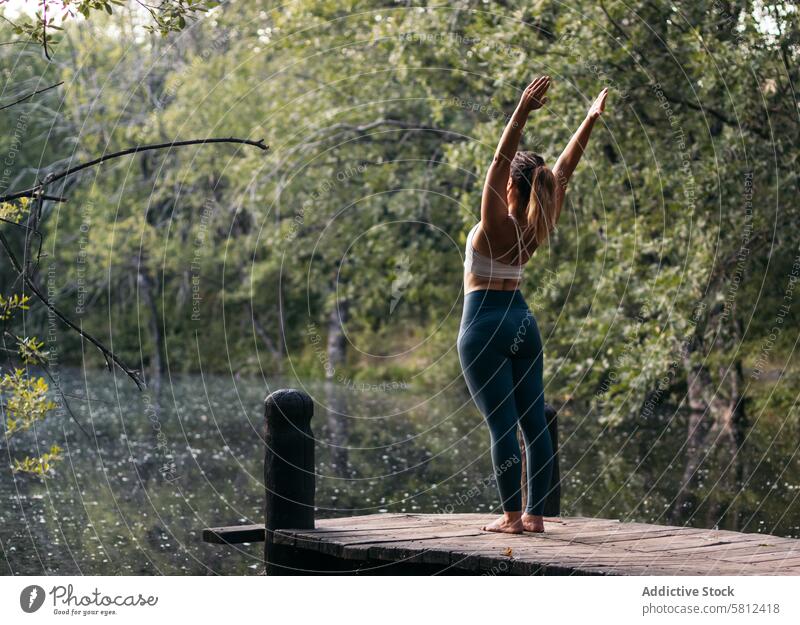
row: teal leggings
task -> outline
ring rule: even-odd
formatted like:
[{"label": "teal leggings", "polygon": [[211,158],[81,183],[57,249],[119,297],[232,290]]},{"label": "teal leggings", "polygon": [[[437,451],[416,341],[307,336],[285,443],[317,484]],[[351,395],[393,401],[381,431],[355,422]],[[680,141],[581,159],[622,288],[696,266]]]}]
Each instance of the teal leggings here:
[{"label": "teal leggings", "polygon": [[490,431],[492,461],[504,512],[522,511],[521,482],[521,454],[517,436],[517,425],[521,428],[526,447],[528,480],[526,513],[541,516],[550,485],[553,463],[553,446],[547,427],[544,402],[542,341],[536,321],[520,291],[478,290],[466,294],[457,345],[462,368],[472,398],[484,416]]}]

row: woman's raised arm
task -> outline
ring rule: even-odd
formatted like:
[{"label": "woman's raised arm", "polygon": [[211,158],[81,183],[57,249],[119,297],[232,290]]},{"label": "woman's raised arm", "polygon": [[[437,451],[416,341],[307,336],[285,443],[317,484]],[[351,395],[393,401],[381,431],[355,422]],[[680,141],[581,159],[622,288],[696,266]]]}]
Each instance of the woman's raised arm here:
[{"label": "woman's raised arm", "polygon": [[502,223],[507,215],[507,185],[510,173],[510,165],[517,151],[522,131],[530,112],[542,107],[547,101],[545,95],[550,85],[550,76],[540,76],[527,86],[511,118],[505,128],[487,173],[482,195],[481,210],[481,219],[484,230],[490,231],[494,225]]},{"label": "woman's raised arm", "polygon": [[608,94],[608,88],[604,88],[597,97],[591,106],[586,117],[572,137],[567,146],[558,159],[553,170],[557,183],[558,202],[562,202],[566,191],[567,185],[584,152],[596,120],[604,111],[606,98]]}]

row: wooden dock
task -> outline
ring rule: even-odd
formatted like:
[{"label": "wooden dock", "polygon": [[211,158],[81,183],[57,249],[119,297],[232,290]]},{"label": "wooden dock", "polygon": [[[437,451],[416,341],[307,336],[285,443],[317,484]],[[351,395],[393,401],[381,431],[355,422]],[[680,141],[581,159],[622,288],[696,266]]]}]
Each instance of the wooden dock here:
[{"label": "wooden dock", "polygon": [[[441,574],[510,575],[800,575],[800,540],[765,535],[646,524],[594,518],[572,517],[546,522],[544,534],[505,535],[481,531],[479,527],[497,517],[481,514],[377,514],[365,516],[318,520],[315,529],[282,529],[274,531],[274,542],[296,550],[297,573],[337,572],[373,575],[382,573],[431,572]],[[245,538],[252,541],[259,526],[240,528],[218,528],[210,530],[205,539],[211,542],[239,542]],[[333,561],[340,564],[331,569]]]},{"label": "wooden dock", "polygon": [[[514,535],[485,532],[479,529],[497,515],[471,514],[380,514],[330,519],[315,519],[315,480],[314,439],[309,425],[314,408],[310,398],[300,391],[286,390],[270,394],[265,403],[265,460],[264,464],[265,524],[203,529],[203,541],[225,545],[264,541],[265,572],[269,575],[335,574],[556,575],[800,575],[800,540],[761,534],[658,525],[589,517],[545,517],[545,533]],[[550,509],[560,510],[559,500]]]}]

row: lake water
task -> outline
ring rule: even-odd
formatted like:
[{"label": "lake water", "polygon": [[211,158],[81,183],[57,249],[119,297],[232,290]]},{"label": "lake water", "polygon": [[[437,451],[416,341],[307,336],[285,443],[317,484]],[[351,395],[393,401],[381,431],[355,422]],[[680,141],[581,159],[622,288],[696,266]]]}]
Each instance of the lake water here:
[{"label": "lake water", "polygon": [[[268,391],[289,386],[305,389],[316,401],[312,426],[317,440],[317,517],[394,512],[490,512],[500,504],[491,477],[487,430],[481,417],[460,387],[437,393],[408,390],[348,388],[291,380],[189,375],[166,377],[156,415],[150,395],[138,392],[128,379],[105,372],[75,373],[62,376],[74,412],[91,436],[82,435],[67,415],[54,415],[34,432],[17,437],[4,446],[5,465],[0,471],[0,571],[6,574],[254,574],[261,570],[262,544],[233,547],[203,544],[202,527],[263,522],[262,405]],[[615,429],[600,427],[594,414],[574,409],[559,414],[563,514],[712,527],[799,537],[798,469],[795,436],[774,436],[780,426],[760,418],[727,478],[725,455],[700,465],[700,480],[679,509],[667,517],[678,493],[686,459],[684,418],[669,414]],[[66,452],[54,475],[46,480],[11,473],[8,457],[34,453],[37,443],[43,448],[57,442]],[[174,475],[161,473],[174,460]]]}]

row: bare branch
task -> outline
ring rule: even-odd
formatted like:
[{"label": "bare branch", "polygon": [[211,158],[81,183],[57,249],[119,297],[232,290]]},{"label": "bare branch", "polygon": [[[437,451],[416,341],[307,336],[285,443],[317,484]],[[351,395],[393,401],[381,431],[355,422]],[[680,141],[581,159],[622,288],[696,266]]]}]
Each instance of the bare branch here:
[{"label": "bare branch", "polygon": [[263,139],[256,141],[230,137],[228,138],[212,138],[189,140],[137,146],[103,156],[65,170],[48,175],[44,181],[28,189],[0,197],[0,202],[13,200],[25,197],[34,197],[47,185],[83,170],[97,165],[108,160],[140,152],[192,145],[197,145],[217,143],[234,143],[254,146],[262,150],[269,150]]},{"label": "bare branch", "polygon": [[[110,159],[145,151],[192,145],[216,143],[234,143],[251,145],[263,150],[268,149],[263,140],[256,141],[232,138],[209,138],[138,146],[103,156],[82,164],[49,175],[30,189],[1,197],[0,201],[8,201],[25,197],[32,197],[36,199],[36,211],[29,216],[29,225],[23,227],[30,232],[36,233],[43,200],[48,199],[63,201],[63,198],[44,195],[45,186],[80,171],[92,167]],[[98,340],[71,321],[53,305],[35,284],[28,270],[34,264],[38,265],[38,255],[35,263],[32,263],[30,252],[30,236],[25,237],[25,267],[19,262],[8,240],[0,230],[0,243],[18,275],[17,276],[48,309],[66,325],[95,346],[103,355],[110,370],[114,364],[133,380],[141,391],[144,387],[144,383],[135,371],[126,365],[114,352],[107,348]]]},{"label": "bare branch", "polygon": [[[336,141],[350,133],[354,133],[359,136],[371,138],[370,131],[385,126],[403,129],[409,132],[424,132],[437,134],[446,139],[454,140],[465,140],[465,135],[452,131],[391,118],[380,118],[364,124],[350,124],[341,122],[313,131],[306,136],[304,142],[295,146],[284,152],[285,157],[281,164],[285,163],[291,155],[300,152],[306,152],[319,146]],[[323,138],[313,141],[307,139],[323,135]],[[382,134],[387,131],[382,131],[375,134]]]},{"label": "bare branch", "polygon": [[118,367],[135,382],[139,390],[143,390],[144,384],[136,372],[129,367],[110,350],[90,334],[76,325],[57,309],[39,289],[23,269],[5,236],[0,231],[0,243],[18,275],[37,298],[65,324],[91,343],[101,352],[110,368],[112,363]]},{"label": "bare branch", "polygon": [[0,111],[10,108],[31,98],[36,95],[47,91],[59,86],[63,84],[63,80],[56,83],[44,88],[36,90],[24,96],[9,104],[0,107]]},{"label": "bare branch", "polygon": [[29,226],[13,221],[4,218],[0,218],[0,222],[8,224],[13,226],[19,228],[26,230],[32,230]]},{"label": "bare branch", "polygon": [[606,17],[612,25],[626,40],[630,41],[631,37],[623,27],[619,25],[619,23],[613,19],[602,2],[598,3]]}]

